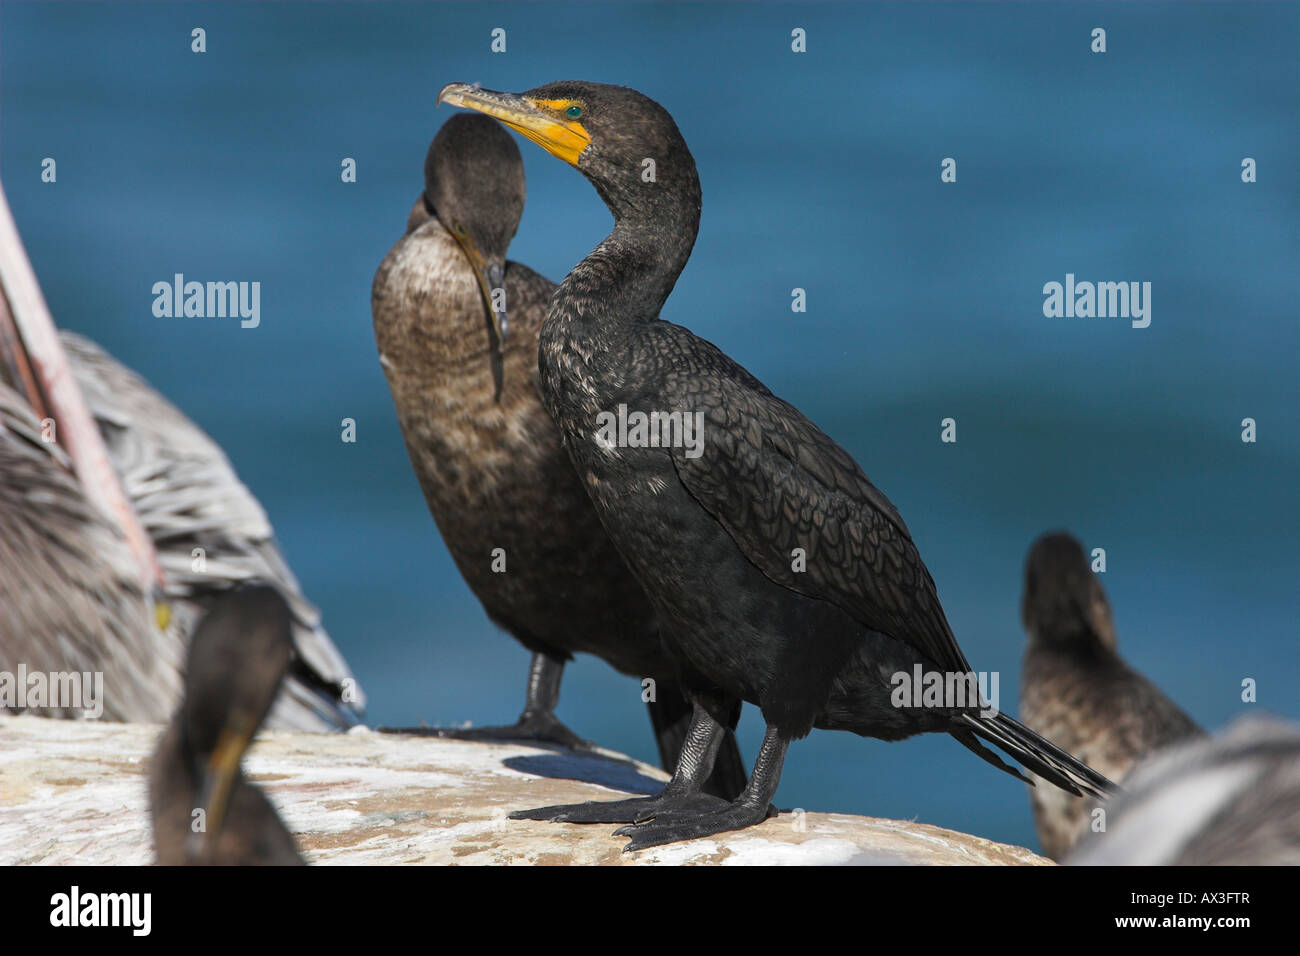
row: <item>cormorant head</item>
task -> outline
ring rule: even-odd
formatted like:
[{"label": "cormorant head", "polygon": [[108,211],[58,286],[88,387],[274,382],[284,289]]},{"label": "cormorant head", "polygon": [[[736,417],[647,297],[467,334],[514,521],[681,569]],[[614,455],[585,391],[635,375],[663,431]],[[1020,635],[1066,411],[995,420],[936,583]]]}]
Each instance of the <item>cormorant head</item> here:
[{"label": "cormorant head", "polygon": [[293,652],[291,613],[283,597],[272,586],[246,586],[220,598],[197,625],[189,648],[181,715],[186,752],[199,777],[199,794],[195,808],[203,811],[203,830],[192,834],[186,852],[200,863],[212,848],[221,829],[232,788],[238,778],[241,758],[270,708]]},{"label": "cormorant head", "polygon": [[441,91],[437,100],[481,112],[498,120],[575,167],[593,183],[617,220],[633,219],[661,224],[664,228],[690,232],[692,241],[699,220],[700,188],[695,163],[671,115],[655,101],[631,88],[579,81],[554,82],[519,94],[496,92],[461,83],[450,84]]},{"label": "cormorant head", "polygon": [[425,162],[425,198],[435,215],[461,246],[474,271],[500,345],[505,343],[509,323],[506,308],[495,309],[494,290],[504,290],[506,255],[520,223],[525,199],[525,180],[521,155],[513,139],[496,123],[486,117],[472,114],[455,114],[441,127],[430,145]]},{"label": "cormorant head", "polygon": [[1022,622],[1031,640],[1044,644],[1081,642],[1097,644],[1112,651],[1116,651],[1116,639],[1109,604],[1102,586],[1092,571],[1083,548],[1077,539],[1065,532],[1052,532],[1042,536],[1032,546],[1026,563],[1024,591],[1022,601]]}]

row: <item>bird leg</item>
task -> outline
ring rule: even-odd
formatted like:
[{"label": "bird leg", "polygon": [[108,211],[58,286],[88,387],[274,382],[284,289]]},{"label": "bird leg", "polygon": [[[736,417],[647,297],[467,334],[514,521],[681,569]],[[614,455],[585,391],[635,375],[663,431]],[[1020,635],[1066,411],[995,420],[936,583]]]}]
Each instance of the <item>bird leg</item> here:
[{"label": "bird leg", "polygon": [[672,809],[655,817],[652,822],[622,827],[615,831],[615,835],[631,837],[630,841],[623,849],[628,852],[665,844],[700,838],[732,830],[742,829],[760,822],[774,813],[771,803],[777,789],[789,740],[779,734],[775,727],[769,725],[747,787],[734,802],[720,809],[698,813]]},{"label": "bird leg", "polygon": [[633,823],[654,818],[664,813],[703,814],[730,806],[725,800],[702,792],[704,784],[712,771],[714,762],[725,735],[725,729],[699,703],[695,703],[691,722],[673,776],[658,796],[634,798],[616,801],[596,801],[577,804],[555,805],[511,813],[509,818],[578,823]]},{"label": "bird leg", "polygon": [[524,711],[514,725],[473,728],[407,728],[401,729],[379,728],[382,732],[398,734],[469,740],[522,740],[555,744],[574,750],[590,750],[594,745],[575,734],[556,717],[554,711],[558,703],[564,664],[564,659],[536,651],[531,659]]}]

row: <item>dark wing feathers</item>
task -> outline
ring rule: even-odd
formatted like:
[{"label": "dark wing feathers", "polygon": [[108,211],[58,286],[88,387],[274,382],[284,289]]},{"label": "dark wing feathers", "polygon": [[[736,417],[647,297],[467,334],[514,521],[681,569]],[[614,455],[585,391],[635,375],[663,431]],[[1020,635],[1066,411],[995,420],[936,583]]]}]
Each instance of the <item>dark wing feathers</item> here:
[{"label": "dark wing feathers", "polygon": [[[934,584],[899,513],[848,454],[789,403],[778,398],[719,349],[678,326],[662,321],[645,325],[642,339],[633,343],[633,361],[660,366],[664,410],[704,413],[703,455],[688,459],[683,449],[673,449],[673,463],[684,488],[724,527],[742,551],[769,579],[798,592],[836,604],[869,627],[915,647],[940,669],[971,670],[945,619]],[[792,550],[805,549],[806,571],[792,570]]]}]

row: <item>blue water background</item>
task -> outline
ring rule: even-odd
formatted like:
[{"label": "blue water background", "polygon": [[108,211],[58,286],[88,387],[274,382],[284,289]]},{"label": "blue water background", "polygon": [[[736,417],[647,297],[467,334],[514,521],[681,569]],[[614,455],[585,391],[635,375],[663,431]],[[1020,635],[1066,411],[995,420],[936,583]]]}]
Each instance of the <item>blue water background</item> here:
[{"label": "blue water background", "polygon": [[[0,173],[56,320],[93,337],[149,379],[216,438],[268,510],[289,560],[370,694],[372,723],[504,722],[519,711],[528,656],[489,624],[440,543],[410,470],[373,345],[368,302],[371,277],[419,192],[426,144],[451,110],[433,108],[438,88],[456,79],[514,91],[557,79],[584,78],[639,87],[673,112],[699,163],[705,198],[699,244],[664,313],[717,343],[842,443],[901,510],[929,566],[958,639],[976,668],[1000,672],[1001,705],[1014,712],[1023,635],[1017,619],[1022,559],[1036,534],[1063,525],[1107,553],[1107,587],[1125,655],[1211,729],[1254,706],[1296,717],[1300,669],[1300,427],[1298,7],[1294,4],[534,5],[94,5],[0,4]],[[819,731],[790,749],[779,804],[914,819],[1035,846],[1025,789],[942,736],[890,744]],[[610,217],[588,183],[523,140],[529,202],[511,256],[558,280],[608,231]],[[655,755],[636,683],[587,658],[569,667],[559,714],[577,731],[647,760]],[[242,331],[235,319],[154,318],[150,288],[179,271],[196,280],[260,280],[262,326]],[[1153,323],[1043,317],[1042,286],[1070,272],[1080,279],[1151,281]],[[741,726],[747,758],[755,753],[762,725],[751,707]],[[957,419],[957,444],[939,442],[939,421]],[[1089,52],[1094,26],[1108,30],[1108,53]],[[958,160],[958,183],[940,183],[942,158]],[[1258,681],[1258,705],[1240,702],[1242,679]],[[507,53],[489,52],[492,28],[507,29]],[[1258,183],[1241,183],[1242,158],[1258,160]],[[807,29],[807,54],[790,52],[792,28]],[[40,182],[42,158],[57,159],[57,184]],[[207,53],[190,52],[191,28],[207,30]],[[357,183],[340,182],[342,158],[357,159]],[[808,312],[791,313],[792,288],[807,289]],[[1258,421],[1258,443],[1239,440],[1244,417]],[[357,443],[340,442],[342,418],[357,420]]]}]

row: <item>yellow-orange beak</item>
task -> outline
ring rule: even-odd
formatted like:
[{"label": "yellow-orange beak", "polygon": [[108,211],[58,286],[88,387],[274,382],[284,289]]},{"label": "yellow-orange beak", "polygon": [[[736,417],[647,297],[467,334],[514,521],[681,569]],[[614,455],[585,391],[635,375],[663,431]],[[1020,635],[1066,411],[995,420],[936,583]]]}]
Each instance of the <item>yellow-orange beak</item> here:
[{"label": "yellow-orange beak", "polygon": [[234,784],[238,776],[241,757],[248,746],[256,727],[247,728],[242,722],[224,729],[207,764],[203,769],[201,786],[195,810],[203,810],[201,829],[192,830],[186,848],[191,863],[206,863],[214,849],[222,828]]},{"label": "yellow-orange beak", "polygon": [[581,155],[591,142],[590,136],[579,121],[563,117],[555,104],[535,100],[525,95],[506,93],[482,89],[469,84],[453,83],[442,88],[437,101],[477,111],[495,118],[564,161],[576,166]]}]

